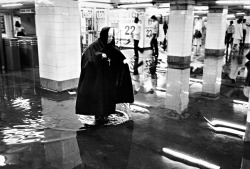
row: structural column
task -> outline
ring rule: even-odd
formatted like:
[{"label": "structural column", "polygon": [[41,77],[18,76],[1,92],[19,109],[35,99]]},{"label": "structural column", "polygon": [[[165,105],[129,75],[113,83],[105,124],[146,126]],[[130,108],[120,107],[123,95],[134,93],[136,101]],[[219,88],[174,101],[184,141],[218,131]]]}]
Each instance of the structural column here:
[{"label": "structural column", "polygon": [[43,88],[51,89],[52,90],[61,91],[77,87],[79,75],[80,75],[80,62],[81,58],[80,51],[80,17],[78,7],[78,1],[66,0],[54,0],[46,1],[36,0],[36,28],[38,39],[39,68],[40,76],[40,81]]},{"label": "structural column", "polygon": [[205,47],[205,55],[203,75],[203,82],[202,95],[210,97],[215,98],[219,97],[221,82],[221,75],[222,71],[223,59],[225,47],[224,43],[226,27],[227,11],[227,9],[210,7],[209,12],[207,16],[207,29]]},{"label": "structural column", "polygon": [[4,16],[5,27],[6,33],[6,37],[9,38],[13,38],[14,34],[13,25],[12,14],[10,13],[5,13]]},{"label": "structural column", "polygon": [[[247,27],[247,32],[246,30],[247,34],[246,32],[245,44],[245,48],[250,48],[250,27]],[[249,12],[245,14],[247,15],[243,17],[245,18],[243,19],[246,19],[246,23],[250,24],[250,12]]]},{"label": "structural column", "polygon": [[193,21],[193,6],[188,4],[184,4],[180,5],[176,4],[171,4],[170,9],[168,37],[168,68],[166,76],[166,92],[165,107],[169,109],[174,110],[180,114],[188,107],[189,97],[189,88],[190,66],[191,51],[192,43]]}]

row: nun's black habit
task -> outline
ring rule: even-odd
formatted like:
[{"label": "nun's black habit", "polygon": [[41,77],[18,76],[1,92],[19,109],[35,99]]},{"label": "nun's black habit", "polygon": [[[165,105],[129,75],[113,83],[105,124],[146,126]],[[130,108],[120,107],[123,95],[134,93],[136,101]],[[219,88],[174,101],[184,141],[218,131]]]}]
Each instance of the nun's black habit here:
[{"label": "nun's black habit", "polygon": [[[78,90],[76,104],[76,114],[89,115],[103,116],[107,116],[115,112],[115,107],[116,103],[131,103],[134,101],[132,83],[129,70],[128,65],[123,63],[125,57],[114,44],[114,38],[110,44],[107,44],[108,34],[110,27],[104,27],[100,33],[100,38],[87,47],[83,54],[81,64],[81,73],[78,86]],[[104,52],[107,56],[107,58],[103,58],[102,55]]]}]

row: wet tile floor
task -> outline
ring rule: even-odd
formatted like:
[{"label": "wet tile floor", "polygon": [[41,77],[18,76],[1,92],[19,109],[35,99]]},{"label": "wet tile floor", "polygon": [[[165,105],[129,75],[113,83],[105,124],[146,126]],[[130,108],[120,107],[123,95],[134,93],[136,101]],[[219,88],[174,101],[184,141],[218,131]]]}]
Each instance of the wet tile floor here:
[{"label": "wet tile floor", "polygon": [[[148,104],[152,107],[145,107],[131,104],[131,109],[128,113],[129,117],[122,113],[112,115],[109,125],[84,128],[83,123],[93,123],[93,117],[75,116],[74,109],[76,96],[65,92],[59,93],[45,90],[40,87],[38,69],[24,69],[20,71],[8,72],[0,72],[0,168],[21,169],[102,169],[186,169],[203,168],[206,163],[214,164],[209,168],[235,169],[249,169],[250,162],[249,153],[249,145],[244,144],[240,135],[216,132],[208,124],[204,117],[210,120],[218,119],[244,126],[247,112],[247,99],[242,95],[242,91],[237,91],[229,97],[224,97],[224,94],[232,90],[232,86],[222,85],[220,100],[208,100],[200,97],[201,84],[193,82],[190,86],[190,98],[188,111],[185,116],[172,117],[170,112],[164,108],[164,92],[158,91],[153,94],[138,93],[135,97],[137,103]],[[187,161],[188,157],[182,155],[174,156],[173,150],[203,161],[199,164]],[[119,105],[119,110],[127,110],[123,105]],[[169,152],[164,153],[162,148],[166,148]]]}]

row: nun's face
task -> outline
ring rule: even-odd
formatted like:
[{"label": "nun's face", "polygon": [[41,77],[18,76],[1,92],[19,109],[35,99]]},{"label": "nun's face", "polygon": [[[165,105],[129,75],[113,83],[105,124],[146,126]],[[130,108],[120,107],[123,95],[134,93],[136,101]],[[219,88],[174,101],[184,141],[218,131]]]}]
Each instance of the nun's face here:
[{"label": "nun's face", "polygon": [[108,44],[112,41],[114,34],[114,32],[113,28],[110,28],[108,34],[107,44]]}]

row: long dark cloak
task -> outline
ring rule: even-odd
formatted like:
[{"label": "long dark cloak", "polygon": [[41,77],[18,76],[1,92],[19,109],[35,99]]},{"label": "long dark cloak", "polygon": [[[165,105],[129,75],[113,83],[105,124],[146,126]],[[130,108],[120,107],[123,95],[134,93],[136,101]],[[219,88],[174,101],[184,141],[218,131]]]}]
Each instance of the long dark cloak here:
[{"label": "long dark cloak", "polygon": [[[100,38],[87,48],[82,57],[81,66],[81,73],[78,86],[78,90],[76,104],[76,114],[89,115],[108,115],[114,112],[116,103],[131,103],[134,101],[132,83],[129,70],[128,65],[123,63],[125,57],[118,49],[118,48],[111,44],[111,45],[104,44]],[[108,58],[106,58],[102,58],[102,53],[106,54]],[[111,60],[109,64],[108,57]]]}]

